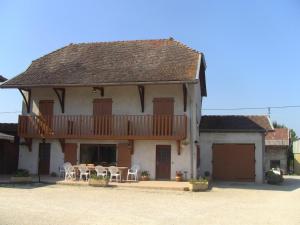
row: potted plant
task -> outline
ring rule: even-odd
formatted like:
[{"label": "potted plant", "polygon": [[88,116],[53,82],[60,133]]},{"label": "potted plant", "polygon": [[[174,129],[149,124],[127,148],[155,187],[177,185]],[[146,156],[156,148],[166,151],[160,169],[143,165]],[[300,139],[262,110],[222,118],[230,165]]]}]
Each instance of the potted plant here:
[{"label": "potted plant", "polygon": [[197,192],[200,191],[204,191],[208,190],[208,186],[209,186],[208,180],[204,178],[199,178],[201,179],[196,179],[190,180],[189,185],[190,192],[191,191]]},{"label": "potted plant", "polygon": [[147,171],[142,171],[141,174],[141,180],[144,181],[148,181],[150,176],[149,172]]},{"label": "potted plant", "polygon": [[96,174],[92,174],[89,180],[89,185],[92,186],[103,187],[107,187],[109,183],[109,177],[105,176],[104,177],[102,176],[97,176]]},{"label": "potted plant", "polygon": [[205,171],[204,174],[204,178],[207,179],[209,186],[210,186],[212,182],[212,178],[209,171]]},{"label": "potted plant", "polygon": [[181,171],[176,171],[176,180],[177,182],[181,182],[183,179],[183,175]]},{"label": "potted plant", "polygon": [[18,169],[14,175],[10,178],[10,181],[13,183],[25,183],[32,182],[32,177],[30,175],[28,170],[22,169]]}]

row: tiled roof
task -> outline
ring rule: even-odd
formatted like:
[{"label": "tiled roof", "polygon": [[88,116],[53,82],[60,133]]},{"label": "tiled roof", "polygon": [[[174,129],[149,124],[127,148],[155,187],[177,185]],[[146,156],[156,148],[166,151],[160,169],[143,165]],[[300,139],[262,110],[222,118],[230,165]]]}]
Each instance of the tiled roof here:
[{"label": "tiled roof", "polygon": [[6,78],[0,75],[0,82],[3,82],[7,80]]},{"label": "tiled roof", "polygon": [[17,135],[17,130],[18,124],[16,123],[0,123],[0,133],[3,133],[11,135]]},{"label": "tiled roof", "polygon": [[203,132],[263,132],[271,130],[273,130],[273,128],[268,117],[269,116],[255,116],[237,115],[239,116],[233,115],[229,115],[227,116],[203,116],[201,119],[199,130]]},{"label": "tiled roof", "polygon": [[266,140],[289,140],[289,132],[288,128],[275,128],[273,132],[268,132],[266,136]]},{"label": "tiled roof", "polygon": [[42,86],[46,87],[61,86],[91,86],[121,83],[164,82],[173,81],[184,82],[195,81],[198,70],[199,56],[202,57],[201,62],[205,63],[202,53],[192,49],[173,39],[160,39],[158,40],[146,40],[128,41],[106,42],[71,44],[46,55],[32,62],[28,69],[16,77],[6,82],[2,87],[6,88],[13,87],[29,87]]}]

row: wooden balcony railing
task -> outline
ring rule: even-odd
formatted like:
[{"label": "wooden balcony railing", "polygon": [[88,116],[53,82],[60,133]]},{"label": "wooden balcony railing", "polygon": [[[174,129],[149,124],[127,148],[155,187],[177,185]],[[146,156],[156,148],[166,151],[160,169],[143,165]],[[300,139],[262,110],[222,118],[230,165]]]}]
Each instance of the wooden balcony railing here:
[{"label": "wooden balcony railing", "polygon": [[27,138],[60,138],[69,139],[73,138],[96,139],[123,139],[134,140],[138,139],[143,140],[160,139],[169,140],[167,139],[181,140],[186,138],[187,128],[187,119],[185,115],[177,115],[173,116],[163,115],[159,116],[149,115],[122,115],[100,116],[78,115],[57,115],[53,116],[19,116],[19,123],[18,132],[20,137]]}]

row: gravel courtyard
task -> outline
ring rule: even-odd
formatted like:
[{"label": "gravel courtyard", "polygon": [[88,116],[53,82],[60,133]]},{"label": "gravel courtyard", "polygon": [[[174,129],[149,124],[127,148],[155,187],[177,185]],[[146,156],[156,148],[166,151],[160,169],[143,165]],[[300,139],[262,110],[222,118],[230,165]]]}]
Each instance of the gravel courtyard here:
[{"label": "gravel courtyard", "polygon": [[114,224],[162,224],[167,225],[176,224],[180,225],[201,224],[264,224],[300,224],[300,177],[287,177],[284,185],[279,186],[227,183],[217,183],[212,191],[204,193],[195,193],[176,191],[151,190],[122,188],[101,188],[55,185],[40,186],[36,185],[11,186],[5,185],[0,185],[0,224],[32,225],[39,224],[82,224],[86,225],[97,224],[109,225]]}]

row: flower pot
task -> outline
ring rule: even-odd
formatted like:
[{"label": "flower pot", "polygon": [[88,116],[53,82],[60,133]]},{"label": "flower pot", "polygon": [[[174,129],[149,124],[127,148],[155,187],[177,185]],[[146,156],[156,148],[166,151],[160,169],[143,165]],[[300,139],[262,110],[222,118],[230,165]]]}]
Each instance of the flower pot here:
[{"label": "flower pot", "polygon": [[205,191],[208,190],[208,182],[193,182],[195,183],[190,183],[189,186],[190,191],[197,192],[201,191]]},{"label": "flower pot", "polygon": [[182,176],[176,176],[176,181],[179,182],[183,181],[183,180]]},{"label": "flower pot", "polygon": [[90,178],[89,180],[89,184],[90,186],[103,187],[107,187],[109,182],[109,180],[107,179],[96,179]]},{"label": "flower pot", "polygon": [[31,183],[32,181],[32,177],[28,176],[29,177],[11,177],[10,180],[12,183]]},{"label": "flower pot", "polygon": [[149,176],[141,176],[141,180],[144,181],[149,181]]}]

